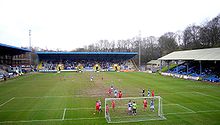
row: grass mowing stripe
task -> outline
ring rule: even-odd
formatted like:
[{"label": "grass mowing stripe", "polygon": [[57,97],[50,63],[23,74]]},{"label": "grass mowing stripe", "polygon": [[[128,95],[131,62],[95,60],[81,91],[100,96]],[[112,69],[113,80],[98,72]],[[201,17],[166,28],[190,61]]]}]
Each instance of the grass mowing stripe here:
[{"label": "grass mowing stripe", "polygon": [[[59,108],[55,109],[35,109],[27,110],[29,109],[25,110],[1,110],[0,112],[24,112],[31,111],[29,112],[34,111],[52,111],[65,110],[62,108]],[[169,104],[164,104],[162,105],[167,106],[172,105],[170,106],[175,105],[176,105],[183,108],[184,109],[185,109],[192,112],[200,112],[200,111],[194,111],[186,107],[176,103],[171,103]],[[64,108],[67,110],[92,110],[94,109],[95,111],[95,108],[89,107],[86,107],[82,108]],[[127,104],[126,106],[118,106],[118,108],[127,108]],[[196,103],[182,103],[185,104],[198,104]],[[210,111],[220,111],[220,110],[207,110]],[[207,102],[210,103],[217,103],[215,102]],[[201,113],[202,112],[204,111],[201,111]]]},{"label": "grass mowing stripe", "polygon": [[13,121],[4,121],[0,122],[0,124],[11,123],[22,123],[35,122],[42,122],[55,121],[63,121],[60,119],[46,119],[44,120],[27,120]]},{"label": "grass mowing stripe", "polygon": [[[81,97],[88,97],[88,95],[71,95],[67,96],[28,96],[20,97],[16,97],[16,99],[24,99],[28,98],[26,99],[31,98],[29,99],[34,98],[38,99],[39,97],[39,99],[42,98],[68,98]],[[90,94],[91,97],[96,97],[103,96],[103,94]]]},{"label": "grass mowing stripe", "polygon": [[65,118],[66,108],[65,108],[63,113],[62,120],[66,119]]},{"label": "grass mowing stripe", "polygon": [[73,96],[36,96],[30,97],[32,96],[28,97],[29,96],[25,97],[16,97],[16,99],[27,99],[25,98],[30,99],[28,98],[33,99],[31,98],[35,99],[48,98],[62,98],[75,97]]},{"label": "grass mowing stripe", "polygon": [[103,119],[105,117],[96,117],[92,118],[74,118],[70,119],[70,118],[64,120],[64,121],[68,121],[81,120],[92,120],[99,119]]},{"label": "grass mowing stripe", "polygon": [[14,99],[16,97],[12,97],[12,98],[5,102],[0,105],[1,108],[3,106]]},{"label": "grass mowing stripe", "polygon": [[28,112],[41,111],[56,111],[63,110],[63,108],[61,109],[35,109],[27,110],[29,109],[25,110],[1,110],[0,112]]},{"label": "grass mowing stripe", "polygon": [[[56,109],[35,109],[27,110],[29,109],[25,110],[1,110],[0,112],[27,112],[40,111],[54,111],[65,110],[62,108],[63,109],[59,108],[61,109],[58,108]],[[94,109],[95,111],[95,108],[91,108],[87,107],[89,108],[86,107],[84,108],[64,108],[67,110],[90,110]]]},{"label": "grass mowing stripe", "polygon": [[[13,121],[4,121],[0,122],[0,124],[11,123],[18,123],[33,122],[45,122],[60,121],[67,121],[82,120],[93,120],[98,119],[102,119],[105,117],[97,117],[91,118],[92,117],[88,118],[76,118],[68,119],[70,118],[66,119],[62,120],[64,119],[53,119],[37,120],[29,120]],[[174,115],[189,114],[204,113],[216,112],[220,112],[220,110],[205,110],[207,111],[203,111],[189,112],[185,112],[169,113],[164,113],[164,115]]]},{"label": "grass mowing stripe", "polygon": [[205,111],[201,111],[189,112],[183,112],[169,113],[164,113],[164,115],[175,115],[188,114],[194,114],[207,113],[220,112],[220,110],[203,110]]},{"label": "grass mowing stripe", "polygon": [[205,96],[217,99],[218,101],[219,99],[219,98],[215,96],[210,95],[203,93],[199,92],[195,92],[195,93]]}]

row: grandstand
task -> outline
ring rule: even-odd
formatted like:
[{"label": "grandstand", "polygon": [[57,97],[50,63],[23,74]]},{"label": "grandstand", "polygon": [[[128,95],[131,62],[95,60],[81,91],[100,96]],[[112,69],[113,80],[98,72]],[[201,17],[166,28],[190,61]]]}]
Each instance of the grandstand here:
[{"label": "grandstand", "polygon": [[131,70],[136,68],[131,64],[135,61],[131,61],[136,54],[137,56],[137,53],[133,52],[35,52],[38,56],[40,62],[38,66],[38,69],[41,73],[41,71],[45,72],[46,71],[54,71],[54,72],[59,68],[57,67],[61,67],[62,71],[75,71],[82,70],[81,67],[85,71],[92,71],[96,70],[107,71]]},{"label": "grandstand", "polygon": [[29,65],[30,65],[30,61],[28,57],[27,59],[27,53],[31,52],[30,50],[13,46],[8,45],[0,43],[0,81],[4,76],[8,77],[8,78],[17,76],[17,74],[22,74],[20,73],[25,72],[23,68],[20,66]]},{"label": "grandstand", "polygon": [[30,50],[22,48],[17,47],[4,44],[0,43],[0,64],[15,65],[23,64],[28,62],[29,64],[29,59],[25,58],[21,58],[23,54],[26,54],[27,52],[31,52]]},{"label": "grandstand", "polygon": [[[201,49],[195,50],[179,51],[173,52],[167,55],[160,58],[159,59],[161,62],[164,61],[168,64],[168,70],[164,73],[161,74],[163,75],[169,75],[182,78],[188,79],[201,80],[213,82],[220,82],[219,75],[220,77],[220,68],[219,70],[220,62],[220,48],[212,48],[210,49]],[[171,63],[173,62],[178,66],[174,66],[176,67],[170,69],[170,63]]]}]

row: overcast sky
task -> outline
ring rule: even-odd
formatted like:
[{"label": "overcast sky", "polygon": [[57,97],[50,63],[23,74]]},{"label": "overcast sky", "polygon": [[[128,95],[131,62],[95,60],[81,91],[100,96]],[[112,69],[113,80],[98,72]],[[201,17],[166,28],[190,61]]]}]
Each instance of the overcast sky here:
[{"label": "overcast sky", "polygon": [[143,37],[150,36],[154,36],[158,37],[166,32],[170,31],[175,32],[179,30],[184,30],[189,24],[197,24],[199,25],[212,18],[220,14],[220,0],[0,0],[0,43],[21,47],[22,46],[29,46],[29,39],[28,32],[30,28],[32,31],[32,46],[36,47],[37,46],[43,48],[54,49],[58,48],[64,50],[70,50],[90,44],[102,39],[114,40],[131,38],[138,35],[140,30]]}]

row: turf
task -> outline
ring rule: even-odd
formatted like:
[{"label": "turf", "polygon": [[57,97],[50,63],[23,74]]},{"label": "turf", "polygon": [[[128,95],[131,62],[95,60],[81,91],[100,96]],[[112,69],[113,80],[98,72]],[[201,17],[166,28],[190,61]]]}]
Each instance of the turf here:
[{"label": "turf", "polygon": [[[104,113],[94,115],[95,109],[95,101],[100,99],[104,105],[104,98],[109,96],[106,93],[111,84],[112,84],[123,92],[123,96],[129,96],[136,97],[141,95],[141,90],[150,88],[155,90],[155,95],[160,95],[163,99],[163,110],[166,120],[158,121],[150,121],[130,123],[123,123],[126,124],[171,125],[204,125],[202,124],[216,125],[220,124],[220,86],[213,84],[196,81],[191,81],[161,76],[157,74],[148,74],[140,72],[120,73],[113,72],[95,73],[85,72],[87,73],[75,73],[72,72],[68,73],[39,73],[31,74],[3,82],[0,82],[0,124],[9,124],[18,125],[22,124],[40,125],[44,124],[51,125],[58,125],[63,124],[67,125],[78,124],[108,124],[104,117]],[[94,76],[94,80],[92,83],[89,78],[92,74]]]}]

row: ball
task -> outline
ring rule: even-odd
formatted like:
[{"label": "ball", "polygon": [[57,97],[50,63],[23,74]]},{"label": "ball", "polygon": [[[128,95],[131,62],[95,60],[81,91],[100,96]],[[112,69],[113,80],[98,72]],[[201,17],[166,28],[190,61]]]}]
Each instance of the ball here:
[{"label": "ball", "polygon": [[95,115],[95,112],[92,114]]}]

